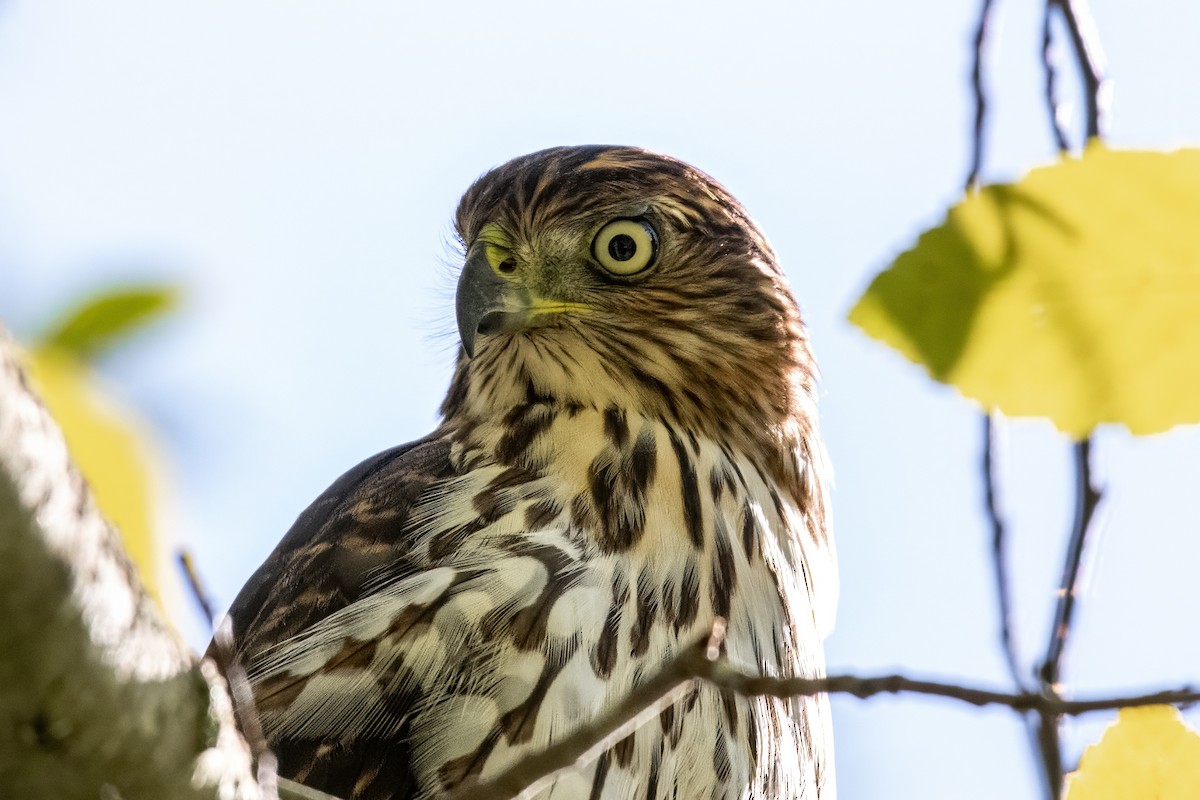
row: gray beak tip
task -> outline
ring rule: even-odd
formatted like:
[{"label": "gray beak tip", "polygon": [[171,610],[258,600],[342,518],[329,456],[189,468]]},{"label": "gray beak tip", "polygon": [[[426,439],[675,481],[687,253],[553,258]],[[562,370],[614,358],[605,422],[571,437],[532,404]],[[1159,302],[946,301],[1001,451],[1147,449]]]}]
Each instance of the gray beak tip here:
[{"label": "gray beak tip", "polygon": [[474,357],[476,338],[487,319],[503,307],[503,299],[509,288],[505,280],[499,277],[490,267],[483,248],[476,248],[468,257],[458,283],[456,298],[456,320],[464,352],[470,358]]}]

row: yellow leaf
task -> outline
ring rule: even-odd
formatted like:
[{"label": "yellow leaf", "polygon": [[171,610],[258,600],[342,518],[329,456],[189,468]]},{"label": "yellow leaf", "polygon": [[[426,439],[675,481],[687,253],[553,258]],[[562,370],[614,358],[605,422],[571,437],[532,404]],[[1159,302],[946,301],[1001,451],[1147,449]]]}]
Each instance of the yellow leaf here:
[{"label": "yellow leaf", "polygon": [[93,490],[102,512],[119,530],[125,545],[152,594],[161,598],[161,574],[162,555],[158,550],[152,524],[153,461],[145,445],[135,417],[117,403],[99,384],[88,365],[73,353],[53,347],[39,347],[30,353],[26,365],[34,385],[63,431],[71,454]]},{"label": "yellow leaf", "polygon": [[1123,423],[1134,433],[1145,434],[1200,420],[1200,150],[1182,150],[1171,153],[1113,151],[1093,143],[1083,156],[1034,170],[1015,184],[988,186],[951,207],[943,224],[922,234],[917,244],[877,276],[849,314],[851,322],[927,368],[935,379],[955,386],[966,396],[1007,414],[1049,417],[1061,431],[1082,438],[1100,423]]},{"label": "yellow leaf", "polygon": [[1078,770],[1067,777],[1066,800],[1194,800],[1200,796],[1200,734],[1185,724],[1178,710],[1168,705],[1122,709],[1116,722],[1107,729],[1099,742],[1090,746],[1084,751]]}]

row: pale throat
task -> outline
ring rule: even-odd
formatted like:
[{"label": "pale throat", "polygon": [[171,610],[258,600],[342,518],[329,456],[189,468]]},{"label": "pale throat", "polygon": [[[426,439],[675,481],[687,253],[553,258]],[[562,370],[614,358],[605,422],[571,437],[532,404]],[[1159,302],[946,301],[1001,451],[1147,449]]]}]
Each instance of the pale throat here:
[{"label": "pale throat", "polygon": [[[485,344],[472,361],[459,364],[469,385],[461,411],[471,429],[492,427],[530,403],[553,405],[568,411],[586,409],[601,412],[615,408],[627,414],[656,419],[693,437],[710,439],[729,451],[740,451],[765,463],[779,465],[781,479],[793,471],[797,446],[797,422],[769,400],[772,394],[792,393],[794,385],[774,391],[757,375],[737,390],[725,385],[727,381],[715,376],[685,380],[662,353],[638,365],[641,375],[623,374],[620,367],[607,363],[596,350],[533,331]],[[694,403],[696,397],[712,398],[716,404],[702,408]]]}]

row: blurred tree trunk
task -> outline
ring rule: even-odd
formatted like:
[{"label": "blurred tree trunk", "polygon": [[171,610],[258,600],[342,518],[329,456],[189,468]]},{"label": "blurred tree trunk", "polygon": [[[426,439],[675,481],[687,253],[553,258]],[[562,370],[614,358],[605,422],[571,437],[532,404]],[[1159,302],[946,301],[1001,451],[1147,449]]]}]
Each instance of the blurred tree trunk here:
[{"label": "blurred tree trunk", "polygon": [[213,663],[201,664],[163,620],[139,580],[114,531],[98,511],[88,487],[69,458],[61,432],[30,389],[20,366],[16,345],[0,327],[0,798],[120,799],[215,798],[257,800],[263,795],[253,777],[250,751],[236,728],[227,689]]}]

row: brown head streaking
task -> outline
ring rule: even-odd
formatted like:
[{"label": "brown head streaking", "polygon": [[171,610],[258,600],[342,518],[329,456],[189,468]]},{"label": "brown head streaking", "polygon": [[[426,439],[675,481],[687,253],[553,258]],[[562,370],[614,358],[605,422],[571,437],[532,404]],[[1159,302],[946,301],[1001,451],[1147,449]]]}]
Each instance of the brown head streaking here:
[{"label": "brown head streaking", "polygon": [[[466,253],[455,307],[463,345],[438,429],[426,439],[379,454],[343,476],[303,514],[231,608],[238,653],[249,669],[258,708],[285,775],[344,799],[429,798],[497,772],[561,739],[625,695],[720,616],[728,621],[726,655],[739,668],[771,675],[822,675],[822,638],[831,625],[836,579],[813,397],[815,368],[799,312],[767,241],[736,200],[710,178],[682,162],[634,147],[553,148],[516,159],[484,175],[462,198],[455,223]],[[703,687],[589,764],[562,778],[538,797],[645,798],[833,798],[829,711],[823,699],[732,699]]]}]

